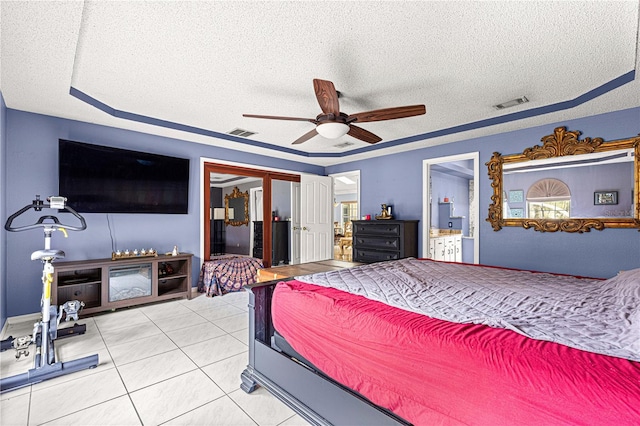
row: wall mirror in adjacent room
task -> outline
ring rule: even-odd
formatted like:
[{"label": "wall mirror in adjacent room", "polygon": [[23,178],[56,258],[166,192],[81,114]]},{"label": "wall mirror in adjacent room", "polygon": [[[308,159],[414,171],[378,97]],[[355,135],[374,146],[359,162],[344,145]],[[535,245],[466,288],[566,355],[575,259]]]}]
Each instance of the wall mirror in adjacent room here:
[{"label": "wall mirror in adjacent room", "polygon": [[593,229],[601,230],[605,228],[640,228],[639,182],[640,166],[638,159],[640,151],[640,137],[605,142],[602,138],[580,138],[580,131],[568,131],[563,127],[557,127],[553,134],[543,137],[542,144],[525,149],[521,154],[503,155],[495,152],[490,161],[486,163],[493,190],[492,203],[489,207],[489,221],[496,232],[505,226],[521,226],[543,232],[587,232]]},{"label": "wall mirror in adjacent room", "polygon": [[244,225],[248,226],[249,218],[249,198],[248,191],[242,192],[236,186],[232,193],[225,195],[225,225],[238,226]]}]

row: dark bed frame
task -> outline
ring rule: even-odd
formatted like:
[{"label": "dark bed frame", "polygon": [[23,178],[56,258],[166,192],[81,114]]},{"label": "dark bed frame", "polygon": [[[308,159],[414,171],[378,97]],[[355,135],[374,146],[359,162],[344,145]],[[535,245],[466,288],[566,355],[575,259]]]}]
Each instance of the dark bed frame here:
[{"label": "dark bed frame", "polygon": [[242,382],[241,387],[245,392],[250,393],[258,386],[262,386],[311,424],[319,425],[411,425],[389,411],[374,404],[358,393],[331,379],[293,355],[285,353],[281,348],[271,343],[276,333],[271,318],[271,302],[275,285],[283,279],[250,285],[245,288],[250,292],[249,305],[249,364],[241,375]]}]

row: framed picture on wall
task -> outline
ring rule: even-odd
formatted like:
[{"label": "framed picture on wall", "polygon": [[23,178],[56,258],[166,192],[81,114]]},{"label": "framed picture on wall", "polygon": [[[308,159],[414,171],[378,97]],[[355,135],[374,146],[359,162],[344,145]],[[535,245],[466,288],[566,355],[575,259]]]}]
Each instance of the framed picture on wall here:
[{"label": "framed picture on wall", "polygon": [[509,203],[520,203],[524,201],[524,191],[522,190],[510,190],[509,193]]},{"label": "framed picture on wall", "polygon": [[594,205],[614,205],[618,204],[618,191],[595,191],[594,194]]}]

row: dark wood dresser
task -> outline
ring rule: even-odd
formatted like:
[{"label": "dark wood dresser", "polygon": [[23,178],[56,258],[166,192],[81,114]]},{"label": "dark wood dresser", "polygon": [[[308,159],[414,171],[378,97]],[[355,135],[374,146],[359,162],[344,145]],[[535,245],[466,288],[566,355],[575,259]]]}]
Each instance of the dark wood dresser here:
[{"label": "dark wood dresser", "polygon": [[286,221],[272,221],[272,266],[276,266],[279,264],[289,264],[289,230],[290,222]]},{"label": "dark wood dresser", "polygon": [[261,259],[263,258],[263,221],[253,221],[254,231],[254,238],[253,253],[253,257]]},{"label": "dark wood dresser", "polygon": [[[285,264],[289,264],[289,228],[290,222],[286,221],[272,221],[272,266],[276,266],[281,263]],[[263,221],[254,221],[254,240],[253,257],[259,258],[263,258]]]},{"label": "dark wood dresser", "polygon": [[367,263],[399,259],[409,257],[418,257],[418,220],[379,220],[361,221],[353,221],[353,261]]}]

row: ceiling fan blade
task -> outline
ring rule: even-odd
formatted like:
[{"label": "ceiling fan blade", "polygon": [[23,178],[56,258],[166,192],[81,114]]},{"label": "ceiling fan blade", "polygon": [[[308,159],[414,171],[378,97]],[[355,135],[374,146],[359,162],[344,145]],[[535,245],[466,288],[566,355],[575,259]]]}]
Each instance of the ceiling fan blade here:
[{"label": "ceiling fan blade", "polygon": [[312,138],[318,134],[315,128],[310,131],[306,133],[302,136],[293,142],[292,144],[300,144]]},{"label": "ceiling fan blade", "polygon": [[368,122],[388,120],[422,115],[426,113],[425,105],[411,105],[413,106],[408,106],[387,108],[364,112],[349,115],[347,119],[348,122]]},{"label": "ceiling fan blade", "polygon": [[382,139],[376,135],[360,127],[354,125],[350,125],[350,128],[347,134],[355,138],[372,144],[381,141]]},{"label": "ceiling fan blade", "polygon": [[339,116],[340,110],[338,98],[338,94],[332,82],[318,79],[314,79],[313,82],[316,97],[321,108],[324,114],[334,114],[335,116]]},{"label": "ceiling fan blade", "polygon": [[316,119],[308,118],[293,117],[277,116],[261,115],[247,114],[243,114],[243,117],[253,118],[268,119],[284,120],[295,121],[303,121],[310,122],[316,124]]}]

